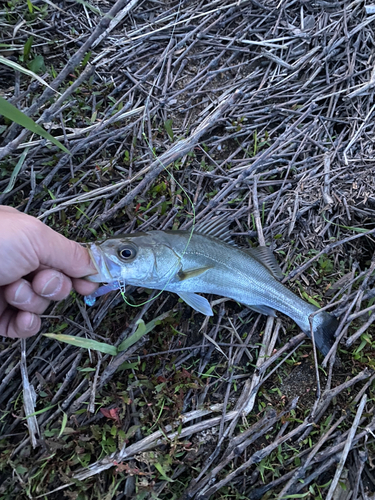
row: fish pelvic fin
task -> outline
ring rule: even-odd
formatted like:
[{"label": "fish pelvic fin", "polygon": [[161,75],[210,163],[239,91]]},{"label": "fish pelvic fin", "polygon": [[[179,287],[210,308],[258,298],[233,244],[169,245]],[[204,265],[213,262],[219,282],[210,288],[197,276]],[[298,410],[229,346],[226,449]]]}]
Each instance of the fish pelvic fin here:
[{"label": "fish pelvic fin", "polygon": [[[314,338],[316,346],[323,355],[326,356],[335,342],[335,333],[339,323],[338,319],[334,316],[324,311],[313,317],[317,319],[317,325],[314,329]],[[310,336],[310,332],[306,333]]]},{"label": "fish pelvic fin", "polygon": [[178,292],[178,294],[182,300],[183,300],[191,307],[195,310],[207,316],[213,316],[213,312],[210,304],[207,299],[199,295],[192,292]]}]

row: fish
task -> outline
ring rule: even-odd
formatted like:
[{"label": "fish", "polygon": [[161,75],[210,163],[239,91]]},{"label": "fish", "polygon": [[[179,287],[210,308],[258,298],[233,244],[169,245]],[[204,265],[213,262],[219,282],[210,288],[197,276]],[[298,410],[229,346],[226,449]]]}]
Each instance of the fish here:
[{"label": "fish", "polygon": [[195,231],[173,230],[155,230],[131,233],[109,238],[101,242],[92,243],[88,248],[92,260],[98,273],[85,278],[91,282],[106,283],[84,299],[87,305],[93,305],[97,297],[116,289],[124,290],[126,285],[140,286],[146,288],[176,293],[184,301],[195,310],[207,316],[212,316],[213,312],[208,300],[200,294],[214,294],[232,299],[262,314],[275,316],[278,311],[290,317],[302,330],[305,334],[311,337],[309,315],[316,313],[312,318],[314,340],[317,347],[324,356],[328,353],[334,342],[338,321],[335,316],[314,306],[299,297],[280,282],[283,274],[271,250],[265,246],[250,248],[238,247],[231,239],[227,221],[215,220],[196,226]]}]

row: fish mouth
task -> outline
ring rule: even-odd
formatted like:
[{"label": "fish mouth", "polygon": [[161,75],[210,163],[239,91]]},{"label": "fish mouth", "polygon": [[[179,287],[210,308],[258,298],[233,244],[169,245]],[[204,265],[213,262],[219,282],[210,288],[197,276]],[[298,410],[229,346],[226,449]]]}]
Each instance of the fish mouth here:
[{"label": "fish mouth", "polygon": [[111,272],[116,271],[116,275],[121,271],[120,267],[109,259],[95,243],[93,243],[88,247],[88,251],[91,259],[97,271],[97,274],[88,276],[85,279],[91,282],[104,283],[109,283],[115,280],[116,278]]}]

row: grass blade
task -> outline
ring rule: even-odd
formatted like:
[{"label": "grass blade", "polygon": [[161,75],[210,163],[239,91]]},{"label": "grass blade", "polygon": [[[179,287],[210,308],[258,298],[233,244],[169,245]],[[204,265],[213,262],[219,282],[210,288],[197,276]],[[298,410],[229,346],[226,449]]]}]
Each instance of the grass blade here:
[{"label": "grass blade", "polygon": [[12,190],[15,184],[17,177],[17,176],[21,169],[26,157],[29,150],[27,147],[20,157],[12,173],[8,184],[2,194],[6,194]]},{"label": "grass blade", "polygon": [[0,96],[0,114],[14,122],[26,128],[32,132],[37,134],[48,140],[54,144],[66,153],[70,154],[69,150],[62,144],[39,125],[37,124],[29,117],[3,98]]},{"label": "grass blade", "polygon": [[83,347],[81,348],[96,350],[103,353],[108,354],[115,356],[117,354],[117,350],[114,346],[104,343],[93,340],[62,334],[47,333],[43,336],[53,339],[78,347]]},{"label": "grass blade", "polygon": [[17,63],[6,58],[0,55],[0,63],[1,63],[11,68],[39,81],[42,85],[46,86],[52,90],[60,95],[61,95],[58,91],[54,89],[42,78],[32,71],[25,68]]},{"label": "grass blade", "polygon": [[118,352],[124,351],[130,347],[139,340],[143,336],[150,332],[152,330],[165,318],[169,316],[170,312],[169,310],[168,312],[163,314],[146,324],[145,324],[143,320],[138,320],[137,323],[138,327],[135,333],[131,336],[123,341],[117,348]]}]

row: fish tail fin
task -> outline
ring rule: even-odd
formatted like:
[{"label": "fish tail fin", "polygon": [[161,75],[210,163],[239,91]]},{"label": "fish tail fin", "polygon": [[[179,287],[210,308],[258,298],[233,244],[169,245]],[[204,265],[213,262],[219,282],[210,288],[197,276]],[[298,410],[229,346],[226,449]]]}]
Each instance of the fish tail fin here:
[{"label": "fish tail fin", "polygon": [[316,346],[323,355],[326,356],[333,345],[335,340],[335,336],[334,335],[339,323],[337,318],[331,314],[323,311],[314,317],[314,322],[316,325],[314,328],[314,338]]}]

